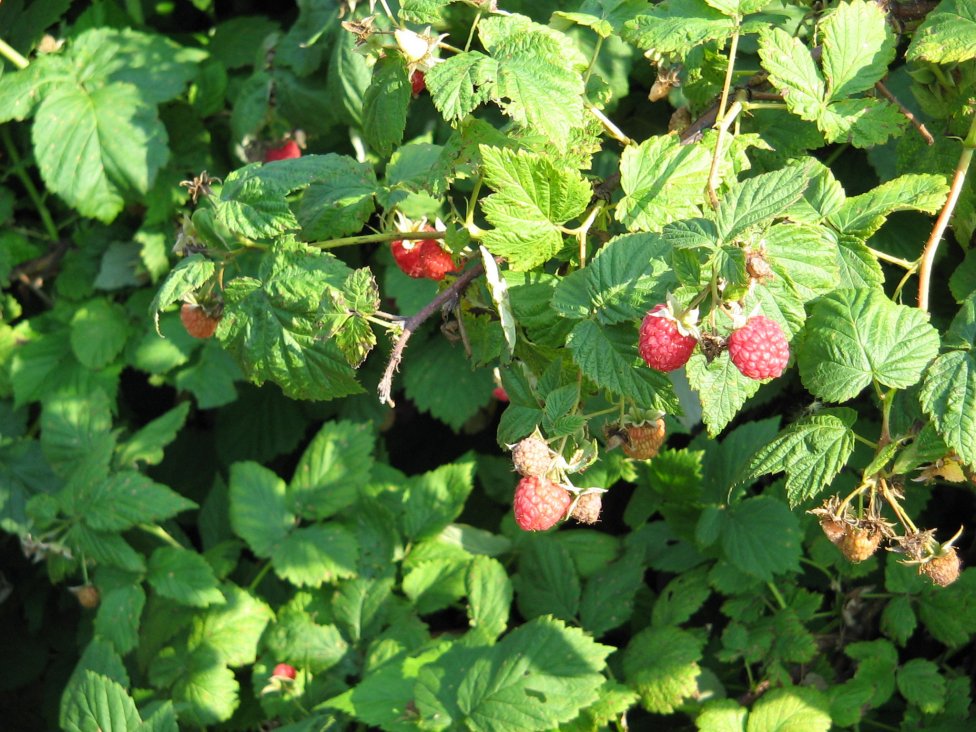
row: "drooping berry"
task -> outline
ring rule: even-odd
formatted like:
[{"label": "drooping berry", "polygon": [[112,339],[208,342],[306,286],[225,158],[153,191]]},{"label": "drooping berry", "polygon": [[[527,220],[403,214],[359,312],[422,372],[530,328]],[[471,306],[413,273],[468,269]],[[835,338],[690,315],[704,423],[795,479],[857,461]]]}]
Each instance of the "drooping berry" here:
[{"label": "drooping berry", "polygon": [[728,339],[728,348],[731,361],[742,374],[750,379],[761,380],[779,377],[785,369],[789,359],[789,347],[786,337],[778,323],[767,317],[759,315],[751,317],[744,326],[734,331]]},{"label": "drooping berry", "polygon": [[413,97],[415,97],[422,93],[426,88],[425,76],[424,72],[418,69],[412,73],[410,79]]},{"label": "drooping berry", "polygon": [[97,608],[100,603],[100,594],[98,589],[93,585],[88,584],[70,588],[70,590],[75,596],[80,606],[87,609]]},{"label": "drooping berry", "polygon": [[582,494],[573,509],[571,515],[577,522],[591,525],[599,521],[602,508],[602,492],[596,491]]},{"label": "drooping berry", "polygon": [[942,553],[933,557],[919,566],[919,572],[929,577],[935,584],[944,587],[956,581],[960,575],[961,563],[955,548],[950,546],[944,549]]},{"label": "drooping berry", "polygon": [[289,664],[283,663],[279,663],[274,668],[272,676],[281,679],[295,680],[297,674],[296,669]]},{"label": "drooping berry", "polygon": [[512,461],[517,472],[524,476],[543,476],[548,472],[552,464],[554,454],[545,441],[536,436],[531,436],[520,441],[512,447]]},{"label": "drooping berry", "polygon": [[647,460],[656,456],[665,440],[666,436],[665,422],[662,418],[657,420],[627,427],[625,431],[626,438],[622,445],[622,450],[628,457],[639,460]]},{"label": "drooping berry", "polygon": [[188,334],[195,338],[204,339],[212,337],[219,323],[219,318],[207,312],[207,310],[197,304],[184,303],[181,308],[180,315],[181,320]]},{"label": "drooping berry", "polygon": [[882,532],[872,526],[867,528],[849,525],[845,527],[844,534],[837,545],[846,558],[851,562],[858,563],[865,560],[874,554],[878,548],[883,537]]},{"label": "drooping berry", "polygon": [[263,158],[265,163],[281,160],[298,158],[301,157],[301,150],[298,144],[295,140],[290,139],[266,150]]},{"label": "drooping berry", "polygon": [[564,517],[572,502],[572,496],[564,487],[543,477],[528,476],[521,479],[516,488],[513,504],[513,509],[516,522],[521,529],[528,531],[542,531],[550,529]]},{"label": "drooping berry", "polygon": [[423,271],[420,261],[421,250],[420,246],[421,242],[416,240],[394,240],[391,244],[391,251],[394,259],[399,268],[406,274],[413,278],[420,278],[424,277]]},{"label": "drooping berry", "polygon": [[682,333],[676,320],[667,305],[662,303],[651,309],[644,318],[640,330],[638,347],[641,357],[651,368],[664,372],[672,371],[686,364],[697,343],[694,335]]},{"label": "drooping berry", "polygon": [[423,271],[423,277],[438,281],[443,279],[446,274],[458,270],[449,252],[445,251],[437,240],[421,240],[420,245],[420,265]]}]

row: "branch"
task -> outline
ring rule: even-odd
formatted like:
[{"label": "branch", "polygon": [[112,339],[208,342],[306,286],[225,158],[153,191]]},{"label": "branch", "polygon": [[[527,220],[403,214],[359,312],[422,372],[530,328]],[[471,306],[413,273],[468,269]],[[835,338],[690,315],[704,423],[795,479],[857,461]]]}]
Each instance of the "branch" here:
[{"label": "branch", "polygon": [[403,329],[396,341],[390,354],[390,358],[378,387],[379,401],[392,407],[396,405],[391,398],[393,376],[398,369],[405,348],[413,333],[432,315],[446,303],[458,295],[476,278],[484,273],[484,264],[479,262],[464,273],[448,287],[440,293],[416,314],[407,318],[403,322]]},{"label": "branch", "polygon": [[882,82],[878,81],[875,85],[875,89],[885,97],[888,101],[897,106],[900,112],[917,130],[925,140],[928,145],[932,145],[936,142],[933,137],[922,122],[892,94]]}]

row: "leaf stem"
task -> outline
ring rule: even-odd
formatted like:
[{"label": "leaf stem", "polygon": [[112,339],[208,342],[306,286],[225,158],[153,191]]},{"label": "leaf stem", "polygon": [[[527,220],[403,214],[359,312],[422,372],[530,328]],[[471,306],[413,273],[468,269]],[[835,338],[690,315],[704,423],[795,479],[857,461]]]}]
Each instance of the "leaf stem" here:
[{"label": "leaf stem", "polygon": [[785,609],[787,607],[787,603],[778,589],[772,581],[766,583],[768,588],[773,595],[781,609]]},{"label": "leaf stem", "polygon": [[0,126],[0,136],[12,164],[12,169],[34,204],[49,238],[53,241],[58,241],[60,237],[58,229],[40,193],[22,164],[20,156],[6,126]]},{"label": "leaf stem", "polygon": [[713,208],[717,208],[719,203],[716,191],[719,175],[719,160],[722,154],[724,139],[728,129],[738,116],[742,109],[742,99],[737,99],[730,107],[727,114],[718,125],[718,133],[706,188],[709,201]]},{"label": "leaf stem", "polygon": [[15,49],[12,47],[2,39],[0,39],[0,56],[2,56],[8,60],[19,69],[26,69],[29,65],[29,61]]},{"label": "leaf stem", "polygon": [[583,78],[583,82],[584,90],[587,85],[591,76],[593,70],[600,54],[604,40],[603,35],[598,35],[594,50]]},{"label": "leaf stem", "polygon": [[873,248],[868,247],[868,248],[872,255],[878,259],[898,266],[910,271],[914,271],[917,267],[918,263],[909,261],[901,258],[895,257],[884,252]]},{"label": "leaf stem", "polygon": [[475,180],[471,194],[468,199],[467,208],[464,221],[465,227],[469,227],[473,223],[476,207],[477,200],[483,184],[483,178],[479,175]]},{"label": "leaf stem", "polygon": [[471,27],[463,51],[468,52],[472,43],[475,31],[479,23],[482,16],[482,11],[479,9],[476,14]]},{"label": "leaf stem", "polygon": [[958,160],[947,200],[924,247],[919,268],[919,282],[918,307],[923,310],[928,310],[931,270],[939,244],[961,194],[969,166],[976,148],[976,116],[973,117],[968,134],[963,142],[963,149]]},{"label": "leaf stem", "polygon": [[875,450],[879,449],[878,448],[878,444],[863,437],[855,432],[852,433],[854,437],[855,441],[859,442]]},{"label": "leaf stem", "polygon": [[251,594],[255,593],[258,587],[264,578],[271,569],[271,561],[266,561],[255,577],[248,586],[248,592]]},{"label": "leaf stem", "polygon": [[138,528],[158,538],[167,544],[175,548],[184,549],[185,547],[159,525],[153,524],[139,523]]},{"label": "leaf stem", "polygon": [[585,105],[586,109],[601,123],[608,134],[613,138],[625,146],[634,145],[634,141],[630,138],[605,115],[590,102],[586,100]]}]

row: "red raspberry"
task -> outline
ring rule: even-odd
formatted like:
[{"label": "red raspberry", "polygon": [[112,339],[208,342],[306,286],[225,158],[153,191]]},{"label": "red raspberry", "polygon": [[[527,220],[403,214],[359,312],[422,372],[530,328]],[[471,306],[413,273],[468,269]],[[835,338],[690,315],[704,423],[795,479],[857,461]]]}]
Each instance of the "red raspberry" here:
[{"label": "red raspberry", "polygon": [[413,72],[410,78],[413,97],[416,97],[426,89],[425,74],[418,69]]},{"label": "red raspberry", "polygon": [[515,469],[523,476],[544,476],[551,467],[554,454],[545,441],[536,437],[527,437],[512,447],[512,458]]},{"label": "red raspberry", "polygon": [[450,253],[444,250],[437,240],[422,240],[420,244],[420,264],[423,270],[423,277],[438,281],[443,279],[446,274],[457,270]]},{"label": "red raspberry", "polygon": [[572,502],[572,495],[560,485],[542,477],[529,476],[521,479],[516,488],[513,505],[515,519],[520,528],[526,531],[544,531],[552,527],[563,518]]},{"label": "red raspberry", "polygon": [[283,663],[278,663],[273,670],[272,676],[281,679],[295,680],[297,673],[295,668],[289,664]]},{"label": "red raspberry", "polygon": [[506,391],[503,387],[495,387],[492,392],[492,396],[497,400],[501,402],[509,402],[509,398]]},{"label": "red raspberry", "polygon": [[421,251],[420,242],[416,240],[394,240],[391,244],[391,250],[394,259],[399,268],[407,275],[414,278],[420,278],[424,277],[424,271],[421,265],[420,260]]},{"label": "red raspberry", "polygon": [[653,422],[629,426],[626,430],[626,440],[621,447],[624,454],[633,459],[644,460],[650,459],[656,456],[665,440],[666,436],[665,424],[663,419],[658,419]]},{"label": "red raspberry", "polygon": [[752,316],[745,325],[732,333],[728,341],[729,354],[733,363],[742,374],[750,379],[763,380],[780,376],[785,369],[789,359],[789,348],[787,340],[779,324],[765,316]]},{"label": "red raspberry", "polygon": [[301,157],[301,150],[295,140],[286,140],[279,145],[267,149],[264,155],[264,162],[270,162],[280,160],[297,158]]},{"label": "red raspberry", "polygon": [[658,304],[647,313],[641,325],[638,344],[640,355],[651,368],[664,372],[672,371],[684,365],[689,359],[697,341],[693,335],[685,335],[680,332],[677,322],[666,304]]},{"label": "red raspberry", "polygon": [[202,306],[186,303],[181,306],[180,317],[182,322],[189,335],[195,338],[203,339],[210,338],[214,333],[219,323],[219,318],[215,317],[207,312]]}]

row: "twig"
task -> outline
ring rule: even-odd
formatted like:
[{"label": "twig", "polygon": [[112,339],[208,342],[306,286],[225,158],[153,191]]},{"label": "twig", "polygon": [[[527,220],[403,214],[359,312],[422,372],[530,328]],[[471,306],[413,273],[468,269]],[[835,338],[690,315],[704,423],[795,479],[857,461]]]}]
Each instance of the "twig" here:
[{"label": "twig", "polygon": [[396,341],[391,352],[389,361],[378,386],[379,401],[392,407],[396,405],[391,398],[393,376],[398,368],[407,343],[415,331],[444,304],[460,294],[473,280],[484,273],[484,263],[478,262],[464,273],[448,287],[440,293],[417,313],[403,321],[403,329]]},{"label": "twig", "polygon": [[26,69],[29,65],[29,61],[15,49],[0,38],[0,55],[6,58],[15,66],[19,69]]},{"label": "twig", "polygon": [[923,310],[928,310],[931,273],[932,265],[940,242],[962,191],[969,166],[976,148],[976,117],[974,117],[967,136],[963,142],[963,148],[957,164],[947,199],[930,235],[924,247],[919,268],[919,282],[918,307]]},{"label": "twig", "polygon": [[59,241],[59,234],[58,229],[43,198],[24,167],[20,156],[7,127],[3,125],[0,129],[0,136],[12,164],[12,170],[18,178],[31,199],[49,237],[53,241]]},{"label": "twig", "polygon": [[936,142],[931,134],[920,120],[892,94],[882,82],[878,81],[875,85],[875,89],[885,97],[888,101],[897,106],[902,115],[911,123],[922,136],[928,145],[932,145]]}]

